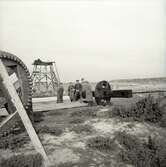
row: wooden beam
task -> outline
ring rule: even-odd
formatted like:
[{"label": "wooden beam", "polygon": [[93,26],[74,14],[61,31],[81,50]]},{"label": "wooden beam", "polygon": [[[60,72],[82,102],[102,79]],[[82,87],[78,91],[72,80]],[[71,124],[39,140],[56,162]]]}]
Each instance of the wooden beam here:
[{"label": "wooden beam", "polygon": [[11,114],[7,116],[8,117],[4,119],[0,124],[0,133],[2,133],[6,132],[11,128],[12,128],[14,124],[16,121],[17,119],[18,121],[19,117],[18,112],[15,112]]},{"label": "wooden beam", "polygon": [[21,118],[22,121],[29,136],[37,152],[41,154],[44,160],[45,167],[46,166],[49,164],[48,159],[48,158],[44,149],[38,137],[26,112],[18,95],[16,91],[16,90],[13,85],[10,81],[10,79],[5,67],[1,59],[0,60],[0,79],[2,80],[2,84],[3,84],[5,88],[7,93],[8,93],[11,98],[11,101],[16,108],[16,110]]},{"label": "wooden beam", "polygon": [[[0,108],[4,107],[4,104],[6,104],[6,99],[5,98],[0,96]],[[1,92],[0,91],[0,93],[1,93]]]}]

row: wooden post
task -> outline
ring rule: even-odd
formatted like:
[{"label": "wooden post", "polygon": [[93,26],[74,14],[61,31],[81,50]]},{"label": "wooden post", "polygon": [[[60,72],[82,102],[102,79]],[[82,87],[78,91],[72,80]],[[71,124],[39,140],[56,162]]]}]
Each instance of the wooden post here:
[{"label": "wooden post", "polygon": [[2,84],[3,84],[5,88],[7,93],[8,93],[11,98],[11,102],[12,102],[16,109],[16,112],[18,112],[28,134],[37,152],[41,154],[44,160],[45,167],[46,166],[47,166],[49,162],[48,163],[48,158],[42,145],[38,137],[26,112],[18,95],[13,85],[10,80],[9,76],[3,63],[1,59],[0,60],[0,77],[2,80]]}]

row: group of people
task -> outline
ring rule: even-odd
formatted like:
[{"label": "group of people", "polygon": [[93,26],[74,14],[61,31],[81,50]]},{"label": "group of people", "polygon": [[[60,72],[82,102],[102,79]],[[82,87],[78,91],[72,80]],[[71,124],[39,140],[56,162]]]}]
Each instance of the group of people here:
[{"label": "group of people", "polygon": [[[76,83],[74,83],[70,82],[68,88],[68,95],[70,99],[71,102],[75,101],[79,101],[88,103],[88,105],[92,106],[93,104],[93,103],[92,87],[91,84],[89,82],[84,80],[84,77],[83,79],[82,77],[81,82],[78,80],[76,80]],[[57,103],[63,103],[63,98],[64,88],[62,83],[60,83],[60,84],[57,91]]]},{"label": "group of people", "polygon": [[80,83],[79,80],[78,81],[77,79],[75,84],[71,82],[70,83],[68,87],[68,95],[70,98],[71,102],[80,100],[84,102],[86,102],[91,106],[93,104],[93,100],[92,89],[91,84],[87,81],[84,80],[84,78],[82,78]]}]

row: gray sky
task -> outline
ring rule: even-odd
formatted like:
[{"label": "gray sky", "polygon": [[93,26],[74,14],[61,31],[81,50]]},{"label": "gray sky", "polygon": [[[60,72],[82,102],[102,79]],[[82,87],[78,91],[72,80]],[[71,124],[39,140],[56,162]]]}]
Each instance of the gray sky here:
[{"label": "gray sky", "polygon": [[33,69],[31,65],[34,59],[40,58],[46,61],[56,61],[57,65],[62,81],[74,81],[79,78],[83,77],[91,81],[98,81],[104,79],[109,80],[113,79],[126,78],[160,77],[166,75],[166,42],[165,38],[166,26],[166,17],[164,0],[116,0],[104,1],[100,0],[80,1],[43,1],[0,1],[0,49],[16,54],[19,57],[28,65],[29,69]]}]

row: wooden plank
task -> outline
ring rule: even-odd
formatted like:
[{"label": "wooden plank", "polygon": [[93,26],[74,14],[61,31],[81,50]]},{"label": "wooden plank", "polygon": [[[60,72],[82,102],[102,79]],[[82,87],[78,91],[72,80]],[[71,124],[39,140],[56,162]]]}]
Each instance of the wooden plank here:
[{"label": "wooden plank", "polygon": [[36,112],[47,111],[61,109],[67,109],[71,108],[84,107],[89,105],[86,103],[75,102],[69,103],[71,102],[67,103],[68,102],[62,103],[58,103],[57,105],[56,101],[47,101],[45,102],[33,102],[33,111]]},{"label": "wooden plank", "polygon": [[0,133],[3,133],[7,131],[11,128],[13,128],[14,123],[17,119],[18,120],[19,117],[18,112],[13,112],[15,113],[11,114],[0,123]]},{"label": "wooden plank", "polygon": [[0,92],[3,98],[4,97],[5,98],[7,102],[5,106],[6,109],[9,114],[13,113],[17,110],[16,109],[11,100],[11,96],[7,93],[5,86],[3,83],[3,81],[1,77],[0,78],[0,89],[1,91]]},{"label": "wooden plank", "polygon": [[26,112],[16,91],[13,85],[10,81],[10,79],[5,67],[1,59],[0,60],[0,77],[5,88],[7,93],[8,93],[11,98],[12,103],[13,103],[16,108],[16,110],[20,116],[22,121],[29,136],[37,152],[39,152],[43,157],[45,166],[49,165],[48,164],[48,158],[42,145],[38,137]]}]

